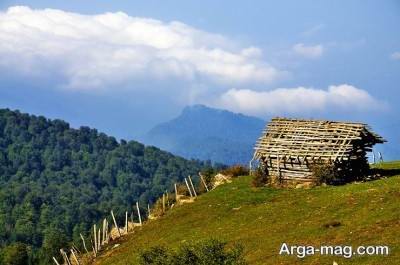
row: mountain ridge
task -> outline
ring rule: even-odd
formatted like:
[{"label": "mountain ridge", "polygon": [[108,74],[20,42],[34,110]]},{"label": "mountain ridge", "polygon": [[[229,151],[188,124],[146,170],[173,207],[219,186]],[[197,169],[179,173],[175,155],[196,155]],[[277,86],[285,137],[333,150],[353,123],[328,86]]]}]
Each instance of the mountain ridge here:
[{"label": "mountain ridge", "polygon": [[184,108],[179,116],[169,121],[159,124],[154,127],[145,135],[141,139],[144,143],[158,147],[189,159],[190,158],[205,160],[227,164],[234,164],[238,163],[245,164],[251,159],[252,151],[254,145],[265,125],[264,120],[239,113],[234,113],[226,110],[211,108],[204,105],[192,105]]}]

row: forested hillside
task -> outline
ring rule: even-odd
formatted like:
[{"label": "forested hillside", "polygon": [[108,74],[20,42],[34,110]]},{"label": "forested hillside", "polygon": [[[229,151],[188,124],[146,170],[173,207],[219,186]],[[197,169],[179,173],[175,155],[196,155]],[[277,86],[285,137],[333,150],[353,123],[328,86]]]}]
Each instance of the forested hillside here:
[{"label": "forested hillside", "polygon": [[[118,141],[114,138],[87,127],[72,129],[67,122],[59,120],[49,120],[43,117],[33,116],[6,109],[0,109],[0,247],[0,261],[16,255],[20,258],[27,258],[35,264],[50,264],[50,258],[61,247],[65,247],[67,242],[74,241],[79,244],[79,234],[88,231],[91,225],[113,209],[117,216],[122,217],[123,212],[130,209],[137,200],[144,206],[151,202],[175,182],[190,174],[194,174],[210,165],[197,161],[189,161],[153,147],[147,147],[135,141]],[[26,243],[27,248],[23,245],[14,242]],[[27,253],[29,257],[25,257],[25,248]]]}]

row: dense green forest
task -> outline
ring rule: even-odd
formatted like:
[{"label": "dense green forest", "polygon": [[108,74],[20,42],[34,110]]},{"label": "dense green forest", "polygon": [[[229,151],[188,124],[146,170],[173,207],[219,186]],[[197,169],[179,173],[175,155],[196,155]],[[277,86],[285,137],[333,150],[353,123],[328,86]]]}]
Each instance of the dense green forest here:
[{"label": "dense green forest", "polygon": [[85,234],[95,222],[108,215],[111,208],[120,218],[137,200],[143,206],[154,201],[165,190],[171,188],[174,182],[179,181],[189,174],[195,174],[200,170],[211,166],[209,162],[189,161],[153,147],[147,147],[135,141],[118,141],[114,138],[87,127],[76,129],[70,128],[69,124],[61,120],[52,120],[5,109],[0,109],[0,248],[0,263],[6,264],[8,259],[33,264],[53,264],[50,260],[51,256],[58,253],[59,248],[73,241],[79,246],[79,233]]}]

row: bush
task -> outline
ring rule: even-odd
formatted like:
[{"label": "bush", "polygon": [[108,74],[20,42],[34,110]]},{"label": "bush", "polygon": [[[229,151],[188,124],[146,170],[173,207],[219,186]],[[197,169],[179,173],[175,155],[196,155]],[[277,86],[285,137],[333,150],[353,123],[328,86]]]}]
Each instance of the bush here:
[{"label": "bush", "polygon": [[242,255],[243,253],[243,247],[237,244],[232,247],[228,249],[226,244],[228,243],[214,239],[209,239],[195,244],[191,244],[183,245],[179,250],[175,258],[176,261],[175,264],[183,265],[186,264],[204,264],[217,265],[221,264],[232,265],[242,265],[246,264],[246,263]]},{"label": "bush", "polygon": [[[217,175],[219,171],[214,168],[208,168],[206,169],[201,171],[200,174],[202,175],[205,182],[208,188],[208,189],[212,189],[212,188],[214,185],[215,179],[215,175]],[[199,182],[201,183],[199,186],[199,193],[205,193],[206,191],[206,189],[202,181]]]},{"label": "bush", "polygon": [[241,165],[235,165],[221,171],[221,174],[232,177],[236,177],[240,176],[249,175],[249,170],[245,167]]},{"label": "bush", "polygon": [[28,252],[27,250],[27,246],[22,243],[18,242],[10,245],[9,245],[3,249],[2,254],[2,260],[0,260],[0,263],[6,265],[23,265],[28,264],[29,260]]},{"label": "bush", "polygon": [[[204,175],[202,174],[204,181],[206,184],[208,189],[211,190],[214,185],[215,179],[215,175],[217,174],[212,174]],[[201,194],[207,192],[207,190],[204,185],[203,181],[200,180],[198,187],[198,193]]]},{"label": "bush", "polygon": [[322,184],[325,183],[330,185],[335,184],[337,184],[342,181],[338,173],[337,168],[333,163],[316,163],[310,166],[310,167],[313,177],[317,179],[318,184]]},{"label": "bush", "polygon": [[252,184],[253,187],[262,187],[266,185],[268,183],[269,179],[268,175],[265,169],[262,165],[259,165],[253,175]]},{"label": "bush", "polygon": [[149,249],[144,251],[140,253],[140,264],[151,265],[168,265],[172,264],[171,261],[172,258],[170,254],[170,250],[163,246],[154,246]]},{"label": "bush", "polygon": [[183,195],[189,197],[190,195],[190,194],[186,185],[187,184],[181,183],[183,184],[177,184],[177,190],[179,195]]},{"label": "bush", "polygon": [[[151,210],[151,215],[155,217],[159,217],[163,215],[165,213],[163,207],[163,196],[157,199],[157,200],[154,204]],[[165,211],[166,211],[171,208],[172,204],[173,204],[176,202],[175,198],[175,194],[168,193],[168,194],[169,195],[165,194]]]},{"label": "bush", "polygon": [[217,265],[221,264],[230,265],[243,265],[247,264],[243,257],[243,247],[239,245],[235,245],[231,248],[227,248],[227,243],[216,239],[211,239],[202,241],[195,243],[183,244],[176,252],[165,247],[159,246],[153,247],[145,251],[140,254],[140,264],[145,265],[162,265],[166,264],[175,265]]}]

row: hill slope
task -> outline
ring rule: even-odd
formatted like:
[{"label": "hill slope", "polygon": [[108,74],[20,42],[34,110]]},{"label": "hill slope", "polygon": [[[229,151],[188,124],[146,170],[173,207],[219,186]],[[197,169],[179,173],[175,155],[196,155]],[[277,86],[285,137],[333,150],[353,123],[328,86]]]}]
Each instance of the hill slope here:
[{"label": "hill slope", "polygon": [[151,130],[144,136],[142,141],[181,156],[188,158],[193,158],[212,161],[227,164],[232,164],[241,163],[247,165],[253,153],[253,147],[261,132],[265,125],[264,121],[260,119],[230,112],[229,111],[210,108],[202,105],[194,105],[184,109],[180,116],[168,122],[158,125]]},{"label": "hill slope", "polygon": [[[250,188],[250,177],[237,178],[233,183],[221,186],[215,190],[199,197],[195,203],[172,209],[161,219],[147,223],[141,230],[127,237],[121,245],[99,258],[96,263],[102,265],[137,264],[138,253],[142,249],[161,244],[176,247],[182,242],[213,237],[239,242],[244,246],[247,261],[251,264],[330,264],[334,261],[343,264],[397,265],[400,258],[400,162],[386,164],[386,168],[391,169],[386,174],[397,176],[365,183],[340,186],[319,187],[307,190],[301,189],[290,190],[266,188],[258,189]],[[391,251],[389,256],[365,256],[348,259],[342,257],[322,256],[312,256],[301,259],[291,256],[278,256],[279,249],[284,242],[288,244],[301,245],[350,245],[354,247],[362,245],[388,245]]]},{"label": "hill slope", "polygon": [[144,206],[151,202],[175,182],[190,174],[194,174],[207,165],[196,161],[189,161],[153,147],[147,147],[135,141],[118,141],[114,138],[87,127],[76,129],[70,128],[68,123],[60,120],[51,120],[1,108],[0,113],[0,249],[14,242],[22,242],[32,247],[30,257],[34,264],[51,264],[50,258],[69,242],[73,240],[80,245],[79,233],[85,234],[92,224],[104,217],[112,208],[119,217],[138,200]]}]

